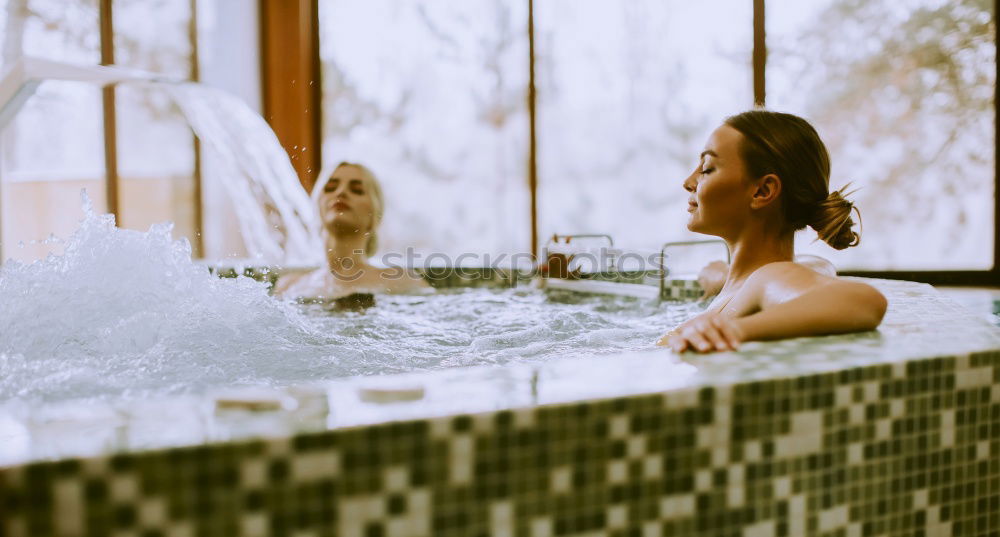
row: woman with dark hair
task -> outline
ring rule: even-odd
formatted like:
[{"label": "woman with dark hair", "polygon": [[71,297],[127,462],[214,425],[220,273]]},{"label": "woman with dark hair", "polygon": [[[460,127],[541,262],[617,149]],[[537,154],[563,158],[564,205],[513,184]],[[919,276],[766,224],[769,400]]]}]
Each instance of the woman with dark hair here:
[{"label": "woman with dark hair", "polygon": [[733,259],[718,295],[705,312],[673,329],[657,342],[679,352],[690,350],[705,352],[735,349],[742,342],[873,330],[879,325],[888,305],[883,295],[867,284],[840,279],[794,261],[794,233],[808,225],[828,244],[837,250],[857,245],[860,239],[850,214],[857,209],[845,197],[844,190],[829,191],[830,163],[828,153],[814,128],[805,119],[789,114],[756,110],[730,117],[710,135],[697,168],[682,184],[690,194],[688,230],[720,237],[729,244]]}]

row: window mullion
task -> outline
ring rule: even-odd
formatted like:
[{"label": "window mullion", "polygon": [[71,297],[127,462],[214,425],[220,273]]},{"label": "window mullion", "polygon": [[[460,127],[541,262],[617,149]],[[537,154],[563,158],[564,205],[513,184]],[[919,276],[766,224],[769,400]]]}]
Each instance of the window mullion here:
[{"label": "window mullion", "polygon": [[[105,166],[106,174],[105,181],[108,212],[116,217],[116,224],[119,219],[119,183],[117,154],[115,86],[105,86],[102,90],[103,124]],[[100,0],[99,7],[100,47],[101,65],[115,65],[112,0]]]},{"label": "window mullion", "polygon": [[765,0],[753,0],[753,43],[752,62],[754,106],[762,107],[766,106],[765,78],[766,56],[767,55],[765,33]]}]

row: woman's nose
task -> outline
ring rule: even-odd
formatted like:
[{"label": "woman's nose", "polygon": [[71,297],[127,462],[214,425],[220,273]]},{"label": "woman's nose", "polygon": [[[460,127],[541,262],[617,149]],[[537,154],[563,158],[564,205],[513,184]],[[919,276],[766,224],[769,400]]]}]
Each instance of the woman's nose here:
[{"label": "woman's nose", "polygon": [[696,180],[697,172],[694,172],[686,178],[683,183],[683,187],[686,191],[690,192],[694,192],[697,186]]}]

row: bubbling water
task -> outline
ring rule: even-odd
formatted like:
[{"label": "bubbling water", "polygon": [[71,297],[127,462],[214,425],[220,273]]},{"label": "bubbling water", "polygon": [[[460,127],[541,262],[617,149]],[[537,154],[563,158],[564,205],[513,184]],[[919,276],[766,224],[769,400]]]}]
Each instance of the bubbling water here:
[{"label": "bubbling water", "polygon": [[253,377],[251,355],[283,356],[290,347],[306,350],[315,336],[302,316],[291,307],[268,296],[265,285],[247,278],[219,279],[191,261],[188,241],[171,239],[171,223],[153,225],[147,233],[115,228],[113,216],[95,214],[85,199],[85,219],[66,244],[65,252],[27,265],[9,260],[0,269],[0,327],[4,327],[0,342],[0,400],[5,398],[155,391],[185,391],[193,384]]},{"label": "bubbling water", "polygon": [[377,296],[375,307],[362,312],[331,313],[318,306],[301,306],[270,297],[265,285],[249,278],[219,279],[191,260],[187,240],[172,240],[170,223],[153,225],[146,233],[116,228],[112,216],[95,214],[85,200],[86,215],[77,231],[66,241],[65,253],[27,264],[8,260],[0,269],[0,400],[24,403],[87,398],[125,398],[178,393],[192,393],[233,385],[278,385],[340,377],[469,365],[545,360],[552,357],[590,355],[648,347],[668,327],[691,314],[692,308],[668,308],[627,298],[552,297],[533,289],[440,291],[429,295]]}]

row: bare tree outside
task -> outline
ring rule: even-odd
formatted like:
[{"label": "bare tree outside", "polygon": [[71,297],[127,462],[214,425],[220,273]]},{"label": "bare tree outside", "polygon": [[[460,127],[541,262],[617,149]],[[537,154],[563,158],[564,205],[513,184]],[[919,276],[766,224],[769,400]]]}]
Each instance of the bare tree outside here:
[{"label": "bare tree outside", "polygon": [[[195,166],[194,157],[194,137],[178,106],[163,88],[120,84],[116,90],[119,174],[121,187],[119,223],[124,227],[145,231],[152,223],[167,220],[174,222],[174,237],[186,236],[193,241],[195,232],[194,209],[196,201],[194,197]],[[192,52],[189,28],[192,16],[190,0],[113,0],[115,63],[122,66],[159,73],[183,80],[190,77]]]},{"label": "bare tree outside", "polygon": [[528,250],[527,157],[527,4],[502,0],[396,2],[387,0],[360,3],[343,0],[326,0],[320,3],[321,49],[324,84],[324,162],[360,161],[372,168],[382,181],[387,197],[387,211],[380,239],[386,251],[398,251],[410,246],[425,252],[511,252]]},{"label": "bare tree outside", "polygon": [[[767,107],[805,115],[818,127],[834,157],[832,187],[854,184],[864,232],[862,247],[836,253],[803,232],[798,250],[832,258],[843,268],[890,270],[923,269],[989,269],[993,248],[995,25],[990,0],[817,1],[770,0],[766,3],[768,27]],[[742,3],[637,1],[622,3],[553,0],[536,4],[538,98],[540,232],[610,232],[626,244],[643,248],[686,237],[681,183],[706,136],[725,116],[751,107],[751,7]],[[476,126],[502,128],[523,94],[516,73],[496,67],[518,41],[517,25],[507,24],[512,2],[418,3],[418,7],[382,6],[383,17],[366,30],[419,51],[422,64],[396,57],[358,62],[367,41],[337,42],[335,26],[366,23],[374,9],[331,0],[324,3],[325,125],[329,149],[355,151],[363,137],[368,151],[381,143],[398,149],[381,152],[375,166],[402,162],[431,185],[451,184],[458,192],[459,158],[445,136],[415,117],[432,111],[420,85],[438,66],[463,64],[467,70],[462,82],[433,90],[475,107]],[[491,224],[469,218],[467,199],[453,198],[453,210],[414,210],[405,215],[412,228],[446,230],[455,226],[479,235]],[[447,231],[412,238],[425,247],[440,248]],[[469,193],[488,189],[502,196],[500,179],[468,186]],[[516,186],[524,181],[522,170],[498,172]],[[470,22],[478,13],[491,16],[489,32]],[[483,131],[465,130],[462,147],[471,147]],[[438,114],[443,124],[456,114],[454,101]],[[504,222],[504,215],[486,209],[491,222]],[[697,26],[710,17],[711,32]],[[396,75],[387,74],[393,61],[399,64]],[[414,182],[392,176],[388,181]]]},{"label": "bare tree outside", "polygon": [[[664,242],[692,237],[686,229],[688,195],[681,183],[695,166],[706,137],[726,116],[751,107],[752,6],[724,1],[689,2],[652,0],[609,2],[593,0],[554,0],[538,3],[537,26],[538,30],[539,168],[540,227],[542,234],[595,232],[612,234],[618,244],[641,249],[658,249]],[[710,18],[714,31],[704,32],[698,26]]]},{"label": "bare tree outside", "polygon": [[[802,114],[814,122],[832,152],[834,188],[852,182],[863,218],[863,246],[835,253],[803,233],[798,250],[832,258],[842,269],[988,269],[993,261],[995,22],[990,0],[768,0],[767,107]],[[527,5],[506,0],[320,1],[323,74],[324,160],[359,160],[371,166],[385,183],[389,205],[383,242],[388,251],[414,245],[425,251],[528,251],[527,144]],[[691,167],[707,133],[727,115],[750,107],[751,8],[748,3],[642,0],[614,3],[585,0],[550,0],[536,4],[541,233],[610,232],[626,245],[644,248],[687,237],[680,180]],[[82,83],[46,83],[4,135],[0,173],[6,195],[32,182],[56,182],[65,194],[86,182],[99,209],[103,199],[103,159],[98,92]],[[23,53],[93,64],[99,60],[97,0],[1,0],[0,4],[1,54],[5,66]],[[158,92],[121,91],[122,169],[126,176],[169,178],[169,195],[184,201],[194,164],[190,136],[171,101]],[[116,0],[116,53],[120,64],[185,77],[190,67],[189,0]],[[30,224],[12,225],[19,217],[5,200],[3,243],[44,238],[45,214],[34,214]],[[712,32],[697,26],[711,15]]]},{"label": "bare tree outside", "polygon": [[[2,134],[0,157],[1,242],[4,259],[34,260],[61,248],[58,243],[41,242],[52,234],[67,236],[81,216],[79,194],[81,187],[88,190],[97,210],[105,210],[103,145],[100,90],[89,84],[51,81],[42,85]],[[24,55],[93,65],[100,61],[97,0],[0,0],[0,16],[2,20],[2,69],[8,68],[12,62]]]},{"label": "bare tree outside", "polygon": [[[995,33],[991,0],[901,1],[842,0],[811,3],[768,0],[768,20],[776,21],[768,33],[768,108],[803,114],[814,122],[831,150],[834,187],[850,182],[860,188],[855,196],[863,215],[864,231],[861,247],[834,254],[825,248],[814,252],[833,257],[841,267],[883,270],[916,269],[987,269],[992,266],[993,246]],[[802,251],[813,247],[803,240]]]},{"label": "bare tree outside", "polygon": [[[527,64],[526,3],[490,0],[470,2],[358,3],[330,0],[321,3],[321,47],[324,69],[324,161],[362,154],[400,197],[434,200],[414,207],[396,205],[386,218],[397,218],[392,237],[400,248],[410,244],[438,251],[528,251],[526,114]],[[542,233],[596,231],[611,232],[631,245],[654,248],[664,241],[685,236],[682,177],[695,161],[706,134],[728,114],[750,107],[750,8],[740,8],[722,23],[726,29],[706,42],[694,30],[694,22],[720,9],[721,3],[548,1],[537,3],[536,64],[539,106],[540,223]],[[697,39],[705,46],[692,54],[688,43]]]}]

